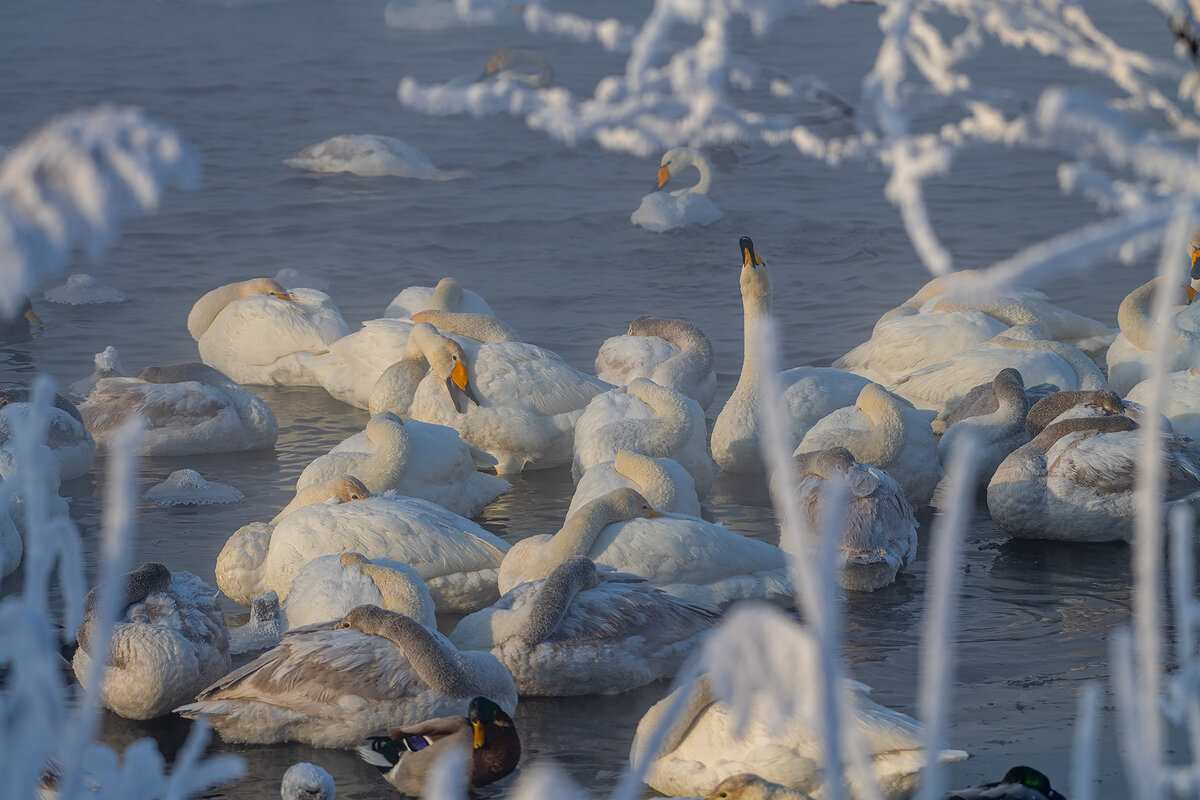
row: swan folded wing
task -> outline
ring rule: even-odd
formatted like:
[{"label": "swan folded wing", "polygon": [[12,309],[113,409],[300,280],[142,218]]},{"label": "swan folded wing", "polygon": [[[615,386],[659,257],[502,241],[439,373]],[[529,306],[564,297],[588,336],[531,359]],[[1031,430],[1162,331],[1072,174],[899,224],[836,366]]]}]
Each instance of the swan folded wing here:
[{"label": "swan folded wing", "polygon": [[596,395],[608,390],[611,386],[570,366],[551,351],[523,343],[495,343],[479,348],[470,372],[477,391],[492,406],[530,405],[540,415],[550,416],[582,409]]},{"label": "swan folded wing", "polygon": [[292,353],[324,349],[329,344],[349,333],[348,327],[326,294],[308,289],[296,289],[291,292],[293,303],[268,295],[257,295],[241,298],[226,306],[201,338],[206,340],[215,334],[233,349],[240,363],[260,366],[273,364],[281,357]]},{"label": "swan folded wing", "polygon": [[855,726],[866,751],[877,755],[890,752],[922,749],[923,745],[923,726],[916,720],[906,715],[883,706],[866,697],[866,692],[857,692],[858,712],[855,717]]},{"label": "swan folded wing", "polygon": [[[1063,437],[1047,453],[1047,474],[1063,476],[1077,484],[1091,488],[1102,494],[1134,491],[1137,469],[1139,431],[1130,431],[1102,434],[1095,431],[1083,431]],[[1200,466],[1195,455],[1180,438],[1167,434],[1163,438],[1168,499],[1178,498],[1200,489]]]},{"label": "swan folded wing", "polygon": [[545,641],[557,646],[568,646],[608,640],[624,641],[632,637],[642,638],[644,647],[654,649],[664,647],[714,625],[721,613],[715,607],[677,599],[657,590],[647,591],[650,587],[641,580],[631,581],[632,576],[625,576],[623,581],[602,584],[577,596],[555,630]]},{"label": "swan folded wing", "polygon": [[400,649],[386,639],[352,630],[332,630],[327,622],[296,629],[286,634],[280,644],[254,661],[232,672],[200,693],[195,704],[183,707],[182,714],[204,713],[203,703],[227,700],[248,700],[286,707],[302,713],[310,713],[323,707],[344,705],[344,697],[358,697],[369,702],[395,702],[401,698],[415,696],[427,688],[414,678]]},{"label": "swan folded wing", "polygon": [[196,381],[189,381],[172,384],[150,384],[135,378],[106,378],[98,382],[81,409],[91,430],[101,432],[114,429],[132,414],[138,415],[152,428],[163,428],[182,423],[193,425],[225,416],[237,417],[237,413],[229,399],[218,389]]}]

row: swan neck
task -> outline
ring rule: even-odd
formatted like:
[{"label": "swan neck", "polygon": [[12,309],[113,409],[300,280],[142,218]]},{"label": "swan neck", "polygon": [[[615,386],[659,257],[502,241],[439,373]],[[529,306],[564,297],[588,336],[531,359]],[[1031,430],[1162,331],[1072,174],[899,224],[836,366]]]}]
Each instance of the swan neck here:
[{"label": "swan neck", "polygon": [[638,453],[621,452],[614,461],[614,471],[638,485],[639,491],[653,507],[669,511],[677,509],[679,501],[677,488],[664,466],[655,459]]},{"label": "swan neck", "polygon": [[713,175],[711,166],[707,158],[702,155],[688,153],[689,162],[698,170],[700,176],[699,180],[689,191],[695,193],[707,195],[711,188]]},{"label": "swan neck", "polygon": [[538,559],[541,570],[534,577],[542,577],[573,556],[581,555],[586,556],[598,535],[620,516],[611,504],[604,497],[589,503],[566,520],[562,528],[543,545]]},{"label": "swan neck", "polygon": [[534,645],[550,637],[566,615],[575,597],[582,591],[596,586],[598,582],[595,564],[586,558],[577,555],[558,567],[544,579],[527,607],[527,616],[516,635],[528,645]]},{"label": "swan neck", "polygon": [[650,440],[646,442],[645,455],[665,458],[686,445],[692,437],[693,431],[692,419],[687,406],[685,397],[681,394],[649,382],[636,381],[629,389],[629,393],[645,402],[655,413]]},{"label": "swan neck", "polygon": [[471,692],[471,683],[462,667],[459,655],[445,646],[426,628],[404,614],[378,611],[383,618],[376,624],[365,624],[359,629],[366,633],[386,638],[399,648],[418,677],[433,689],[447,696],[460,697],[468,696]]},{"label": "swan neck", "polygon": [[860,396],[858,405],[860,410],[872,421],[870,436],[857,448],[861,451],[854,454],[857,461],[883,467],[892,463],[899,457],[904,448],[907,434],[907,427],[901,405],[895,397],[880,388]]}]

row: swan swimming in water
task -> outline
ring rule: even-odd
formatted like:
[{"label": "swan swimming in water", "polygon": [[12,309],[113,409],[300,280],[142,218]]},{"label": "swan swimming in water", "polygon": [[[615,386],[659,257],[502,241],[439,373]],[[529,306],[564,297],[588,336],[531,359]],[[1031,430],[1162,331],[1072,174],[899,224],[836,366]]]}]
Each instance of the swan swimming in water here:
[{"label": "swan swimming in water", "polygon": [[900,484],[908,501],[915,510],[927,506],[943,473],[937,458],[938,443],[929,426],[934,416],[932,412],[915,409],[877,384],[868,384],[860,392],[854,406],[838,409],[812,426],[796,448],[794,455],[836,447],[844,447],[852,453],[857,462],[884,470]]},{"label": "swan swimming in water", "polygon": [[191,309],[187,321],[188,331],[197,342],[202,361],[219,370],[239,384],[282,385],[319,385],[296,359],[296,354],[322,350],[350,331],[327,294],[311,289],[287,290],[272,278],[256,278],[219,287],[202,296]]},{"label": "swan swimming in water", "polygon": [[476,466],[492,466],[495,462],[490,456],[467,445],[453,429],[412,419],[405,423],[392,412],[383,412],[371,418],[363,432],[347,439],[308,465],[297,480],[297,490],[302,491],[342,475],[354,475],[373,495],[393,490],[402,495],[426,499],[462,516],[473,517],[510,488],[509,482],[497,476],[479,472]]},{"label": "swan swimming in water", "polygon": [[915,556],[917,547],[917,524],[913,511],[898,483],[886,472],[873,466],[857,463],[850,451],[842,446],[795,455],[794,460],[798,480],[797,495],[798,503],[811,531],[823,531],[829,515],[830,483],[837,479],[845,483],[844,513],[833,518],[841,524],[838,559],[838,584],[845,589],[870,592],[894,582],[898,572],[906,567]]},{"label": "swan swimming in water", "polygon": [[621,693],[673,674],[703,635],[718,622],[719,612],[715,607],[699,605],[674,598],[635,577],[600,569],[584,555],[570,557],[544,578],[523,583],[510,590],[494,605],[461,619],[449,638],[461,650],[488,650],[512,672],[519,695],[563,696]]},{"label": "swan swimming in water", "polygon": [[[84,424],[84,418],[74,403],[64,396],[55,394],[52,407],[40,410],[49,416],[45,444],[49,449],[60,481],[69,481],[87,474],[91,467],[96,451],[96,442]],[[31,393],[28,388],[15,387],[0,390],[0,477],[7,478],[15,475],[21,468],[21,455],[12,435],[14,428],[26,428],[31,410]]]},{"label": "swan swimming in water", "polygon": [[339,621],[308,626],[286,633],[280,644],[251,663],[232,672],[200,692],[195,701],[174,710],[191,719],[204,714],[226,742],[265,743],[300,741],[316,747],[350,748],[359,746],[366,737],[435,717],[465,712],[472,697],[482,695],[492,698],[507,711],[514,711],[518,699],[511,675],[490,653],[458,651],[445,637],[402,615],[365,604],[354,609]]},{"label": "swan swimming in water", "polygon": [[439,181],[453,180],[472,176],[469,172],[461,170],[445,171],[438,169],[426,155],[416,148],[397,138],[375,135],[339,135],[305,148],[283,163],[293,169],[322,173],[337,173],[344,172],[366,177],[388,176]]},{"label": "swan swimming in water", "polygon": [[745,537],[702,519],[675,514],[665,515],[653,510],[641,495],[630,488],[618,489],[582,507],[552,536],[543,534],[529,537],[512,546],[500,567],[499,588],[506,593],[519,583],[545,577],[571,556],[584,555],[593,561],[641,577],[670,594],[694,602],[723,607],[740,599],[759,599],[791,605],[794,601],[784,553],[773,545]]},{"label": "swan swimming in water", "polygon": [[713,348],[710,340],[699,328],[683,320],[641,316],[631,321],[626,335],[608,338],[599,349],[595,364],[597,378],[617,386],[627,385],[635,378],[647,378],[661,386],[681,392],[696,400],[705,411],[711,405],[716,389],[716,377],[713,367]]},{"label": "swan swimming in water", "polygon": [[572,476],[578,482],[587,471],[597,464],[613,460],[620,449],[628,449],[655,458],[671,458],[685,468],[693,479],[697,496],[704,500],[711,492],[714,470],[712,460],[707,451],[704,415],[698,403],[680,392],[660,386],[647,378],[636,378],[626,387],[611,390],[592,399],[576,424]]},{"label": "swan swimming in water", "polygon": [[[124,577],[120,603],[123,608],[108,643],[108,659],[97,694],[105,706],[124,718],[142,720],[161,716],[228,671],[230,665],[229,638],[224,616],[215,603],[215,592],[199,578],[187,572],[172,573],[162,564],[148,563]],[[93,641],[97,598],[95,587],[88,593],[84,621],[77,633],[78,645],[72,667],[81,684],[87,687],[94,648],[103,644]]]},{"label": "swan swimming in water", "polygon": [[240,386],[218,370],[201,363],[186,363],[142,369],[135,377],[100,378],[79,409],[89,430],[103,447],[133,414],[145,421],[146,431],[139,444],[138,453],[144,456],[177,456],[268,449],[274,447],[278,433],[278,424],[272,411],[258,396]]},{"label": "swan swimming in water", "polygon": [[[744,358],[737,386],[716,419],[711,438],[712,457],[721,469],[736,473],[761,474],[765,470],[760,447],[761,424],[759,373],[761,369],[757,326],[771,314],[771,284],[768,266],[756,253],[750,237],[742,237],[739,242],[742,260],[740,281],[744,312]],[[785,413],[790,424],[792,440],[786,445],[793,450],[813,425],[838,409],[854,405],[862,389],[872,381],[860,376],[830,368],[799,367],[780,372]]]},{"label": "swan swimming in water", "polygon": [[641,494],[654,509],[663,512],[673,512],[687,516],[700,517],[701,509],[693,478],[678,462],[668,458],[654,458],[629,450],[618,450],[612,461],[599,463],[588,469],[578,483],[566,515],[567,519],[588,503],[616,489],[631,488]]},{"label": "swan swimming in water", "polygon": [[[694,225],[706,226],[720,219],[723,215],[707,196],[712,184],[712,165],[704,154],[691,148],[677,147],[667,151],[662,157],[655,190],[642,198],[641,203],[631,216],[631,223],[655,232],[662,232],[676,228]],[[673,176],[692,166],[699,172],[699,180],[695,185],[669,192],[661,191]]]}]

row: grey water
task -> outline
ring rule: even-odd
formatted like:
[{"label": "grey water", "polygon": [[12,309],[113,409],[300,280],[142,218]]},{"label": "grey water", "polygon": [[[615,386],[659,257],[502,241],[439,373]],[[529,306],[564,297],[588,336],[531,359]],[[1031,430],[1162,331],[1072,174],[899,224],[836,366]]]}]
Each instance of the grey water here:
[{"label": "grey water", "polygon": [[[199,152],[203,182],[195,192],[170,192],[157,215],[129,221],[102,264],[73,260],[69,271],[89,272],[130,295],[126,304],[70,307],[33,300],[44,323],[29,342],[0,346],[0,386],[23,384],[42,372],[65,384],[90,374],[93,354],[113,344],[128,369],[198,358],[184,321],[193,302],[212,287],[289,267],[323,279],[350,325],[379,316],[394,293],[450,275],[480,294],[523,336],[589,372],[599,344],[641,313],[685,317],[701,325],[715,345],[720,384],[716,409],[736,383],[741,357],[738,236],[751,235],[772,268],[786,364],[827,363],[868,337],[877,317],[915,292],[928,278],[883,192],[886,172],[854,162],[834,170],[785,148],[749,147],[731,172],[717,174],[711,197],[726,216],[711,227],[656,234],[631,226],[629,216],[651,184],[658,164],[584,144],[568,148],[510,117],[422,116],[397,103],[395,85],[407,74],[429,83],[475,73],[502,46],[535,49],[550,61],[561,84],[586,96],[601,76],[622,71],[619,55],[509,28],[392,29],[384,26],[384,0],[298,0],[256,3],[53,0],[7,4],[0,32],[0,144],[11,147],[54,114],[102,103],[137,105],[174,126]],[[1107,635],[1130,617],[1129,548],[1010,542],[980,507],[967,536],[949,743],[973,755],[950,769],[953,786],[997,778],[1015,763],[1037,766],[1065,787],[1076,695],[1082,682],[1109,677]],[[286,501],[303,465],[364,425],[368,415],[311,388],[260,388],[281,423],[274,452],[143,460],[143,489],[185,466],[243,490],[239,504],[182,509],[141,506],[134,562],[155,560],[213,581],[213,561],[228,535],[247,522],[269,519]],[[1101,218],[1091,205],[1057,191],[1055,155],[989,147],[967,152],[929,190],[930,215],[960,268],[985,266],[1032,243]],[[639,717],[668,690],[660,683],[621,696],[523,700],[516,716],[527,762],[551,756],[597,794],[615,784]],[[871,595],[846,595],[846,655],[854,677],[874,687],[877,701],[913,713],[931,520],[924,516],[919,559],[894,585]],[[758,59],[792,73],[815,73],[853,103],[880,42],[876,7],[853,6],[781,22],[753,45]],[[281,163],[302,148],[341,133],[395,136],[424,151],[439,168],[469,170],[473,179],[443,182],[296,173]],[[309,759],[334,773],[342,798],[392,797],[395,792],[352,754],[303,746],[230,747],[248,760],[247,778],[213,797],[273,797],[287,765]],[[510,541],[558,529],[574,488],[566,470],[527,473],[480,521]],[[1124,294],[1149,278],[1152,266],[1110,264],[1040,285],[1056,302],[1112,324]],[[738,533],[775,540],[774,518],[764,486],[721,478],[708,506],[714,518]],[[1045,85],[1082,79],[1053,61],[988,45],[976,69],[1032,99]],[[1152,7],[1109,0],[1087,6],[1099,26],[1125,43],[1166,58],[1171,39]],[[99,458],[91,475],[65,485],[94,570],[104,461]],[[108,716],[104,735],[116,745],[150,734],[171,754],[187,732],[180,719],[135,723]],[[1110,701],[1105,707],[1099,797],[1131,796],[1118,766]],[[649,3],[613,3],[602,10],[635,23]],[[599,4],[575,3],[572,10],[597,15]],[[479,794],[503,796],[508,780]],[[748,28],[735,36],[739,47],[751,43]]]}]

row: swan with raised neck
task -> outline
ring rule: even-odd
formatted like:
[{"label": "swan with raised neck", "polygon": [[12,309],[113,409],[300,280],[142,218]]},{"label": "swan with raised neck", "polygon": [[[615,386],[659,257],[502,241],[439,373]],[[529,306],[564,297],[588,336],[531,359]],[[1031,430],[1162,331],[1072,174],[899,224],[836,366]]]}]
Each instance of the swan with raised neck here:
[{"label": "swan with raised neck", "polygon": [[209,292],[197,301],[190,311],[187,322],[188,331],[194,340],[198,341],[225,307],[239,299],[256,295],[270,295],[289,302],[294,302],[290,292],[273,278],[255,278],[222,286]]}]

